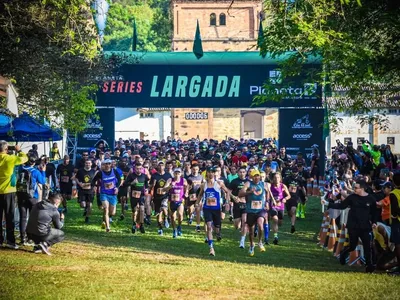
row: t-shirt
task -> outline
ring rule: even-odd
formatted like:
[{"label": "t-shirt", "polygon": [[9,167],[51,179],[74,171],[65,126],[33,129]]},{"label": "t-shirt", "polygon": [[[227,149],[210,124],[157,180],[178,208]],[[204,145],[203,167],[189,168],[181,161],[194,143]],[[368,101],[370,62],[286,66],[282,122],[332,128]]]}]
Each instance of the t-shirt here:
[{"label": "t-shirt", "polygon": [[91,169],[88,171],[87,171],[84,169],[79,169],[76,175],[76,179],[81,183],[82,183],[82,187],[78,185],[78,188],[81,193],[86,194],[93,194],[92,181],[96,172],[95,170]]},{"label": "t-shirt", "polygon": [[64,165],[65,164],[60,164],[57,168],[56,174],[59,175],[59,181],[60,187],[67,187],[72,186],[72,182],[71,177],[73,176],[74,168],[72,164]]},{"label": "t-shirt", "polygon": [[162,188],[164,188],[168,180],[173,178],[171,174],[167,172],[165,172],[162,176],[161,174],[157,172],[151,176],[151,180],[149,181],[153,184],[154,184],[154,180],[156,182],[154,188],[153,196],[158,199],[162,198],[163,199],[168,197],[168,193],[162,191]]}]

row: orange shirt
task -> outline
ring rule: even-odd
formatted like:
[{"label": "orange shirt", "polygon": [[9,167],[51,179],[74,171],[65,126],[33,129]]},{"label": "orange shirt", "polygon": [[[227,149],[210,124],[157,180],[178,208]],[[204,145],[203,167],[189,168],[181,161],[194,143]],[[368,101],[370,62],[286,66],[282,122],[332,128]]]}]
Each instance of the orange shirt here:
[{"label": "orange shirt", "polygon": [[383,200],[379,201],[382,206],[382,210],[381,215],[383,221],[388,220],[389,220],[391,215],[390,210],[390,197],[388,196],[386,196]]}]

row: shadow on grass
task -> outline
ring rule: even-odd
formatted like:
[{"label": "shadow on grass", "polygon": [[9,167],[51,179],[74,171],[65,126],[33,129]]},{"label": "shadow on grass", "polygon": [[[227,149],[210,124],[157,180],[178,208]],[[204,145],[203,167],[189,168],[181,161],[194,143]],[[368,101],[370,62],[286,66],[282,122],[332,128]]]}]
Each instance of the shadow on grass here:
[{"label": "shadow on grass", "polygon": [[[315,234],[319,229],[321,218],[318,202],[308,206],[309,213],[307,219],[297,221],[295,234],[288,233],[290,228],[290,220],[285,216],[284,225],[280,229],[279,238],[280,244],[267,246],[267,252],[261,253],[256,245],[255,257],[249,257],[248,252],[249,241],[247,236],[245,249],[239,249],[240,232],[233,227],[231,222],[224,220],[222,228],[223,240],[215,243],[216,257],[208,256],[209,247],[204,241],[204,233],[195,233],[195,226],[182,225],[183,236],[175,239],[172,238],[172,229],[164,229],[164,236],[157,235],[157,228],[154,216],[152,219],[153,223],[150,227],[146,227],[146,234],[135,233],[130,233],[129,213],[124,221],[116,221],[111,225],[112,232],[107,233],[100,229],[101,219],[101,213],[95,208],[89,224],[84,224],[80,208],[74,203],[70,202],[65,231],[67,240],[83,244],[90,244],[108,248],[113,248],[119,252],[154,253],[175,255],[187,258],[216,260],[229,263],[248,264],[256,264],[312,271],[337,272],[350,272],[357,271],[361,269],[341,266],[331,253],[323,250],[316,245]],[[176,264],[177,262],[166,259],[159,262],[167,264],[171,263]],[[270,232],[270,241],[272,241],[272,232]]]}]

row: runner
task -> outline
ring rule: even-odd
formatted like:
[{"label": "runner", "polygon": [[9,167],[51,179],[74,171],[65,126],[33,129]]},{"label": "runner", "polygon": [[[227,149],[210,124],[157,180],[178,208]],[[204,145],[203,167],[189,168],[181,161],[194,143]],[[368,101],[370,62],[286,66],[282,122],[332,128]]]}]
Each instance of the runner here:
[{"label": "runner", "polygon": [[[173,231],[173,238],[176,238],[178,236],[182,236],[182,231],[181,224],[183,219],[184,207],[183,202],[185,196],[188,197],[188,184],[186,180],[181,176],[182,171],[178,167],[173,171],[174,177],[168,180],[166,185],[163,190],[169,192],[169,196],[170,206],[169,210]],[[178,222],[178,227],[176,224],[176,219]]]},{"label": "runner", "polygon": [[100,186],[100,196],[99,198],[101,202],[103,211],[103,218],[102,229],[106,228],[106,232],[110,232],[110,217],[114,216],[116,211],[118,188],[121,182],[121,179],[118,173],[112,169],[112,160],[104,160],[102,166],[102,170],[95,175],[92,182],[93,187],[97,182],[101,181]]},{"label": "runner", "polygon": [[158,169],[157,173],[153,174],[151,180],[151,185],[150,189],[154,191],[153,192],[154,198],[153,199],[155,212],[157,213],[157,220],[159,229],[158,230],[158,235],[163,235],[163,223],[165,228],[169,228],[168,217],[168,194],[163,190],[168,180],[171,180],[172,178],[171,174],[165,172],[165,165],[163,161],[158,162]]},{"label": "runner", "polygon": [[238,175],[239,177],[235,179],[229,184],[229,188],[232,192],[231,198],[233,201],[233,211],[234,223],[235,229],[241,229],[241,235],[239,247],[243,249],[245,248],[245,240],[247,232],[246,219],[246,201],[245,197],[239,197],[239,193],[243,188],[246,182],[249,182],[246,178],[246,168],[242,166],[238,171]]},{"label": "runner", "polygon": [[[291,220],[291,233],[294,233],[295,231],[296,213],[298,205],[301,203],[299,195],[302,188],[301,184],[297,178],[291,175],[291,176],[286,177],[284,180],[285,185],[287,186],[290,194],[290,199],[285,203],[285,207],[288,214]],[[295,172],[298,170],[292,170]]]},{"label": "runner", "polygon": [[131,190],[130,199],[131,208],[132,212],[132,225],[131,232],[136,234],[137,224],[139,224],[139,228],[141,233],[145,233],[144,224],[145,206],[145,198],[148,194],[149,182],[147,175],[143,173],[143,165],[137,162],[134,169],[134,173],[130,173],[124,182],[124,186],[126,187],[130,186]]},{"label": "runner", "polygon": [[272,194],[270,216],[272,217],[273,223],[272,227],[274,234],[274,239],[273,243],[278,246],[278,226],[282,225],[284,210],[284,206],[286,201],[290,199],[290,194],[286,186],[282,182],[282,178],[280,173],[274,173],[273,180],[270,188],[271,196]]},{"label": "runner", "polygon": [[71,200],[72,196],[72,189],[73,185],[72,182],[72,178],[74,175],[74,168],[70,163],[70,159],[68,155],[65,155],[64,158],[63,163],[58,166],[56,172],[58,179],[59,186],[60,192],[63,198],[62,202],[63,208],[63,213],[66,214],[67,212],[67,200]]},{"label": "runner", "polygon": [[89,218],[91,215],[92,208],[92,204],[94,199],[94,187],[92,186],[92,182],[95,175],[96,171],[92,169],[92,161],[88,159],[85,163],[85,168],[79,169],[75,177],[76,182],[78,186],[78,202],[84,210],[85,224],[89,223]]},{"label": "runner", "polygon": [[[200,170],[198,164],[193,164],[191,170],[191,174],[187,179],[189,186],[189,193],[187,206],[188,224],[191,225],[193,220],[193,214],[195,210],[195,204],[197,199],[197,195],[201,185],[204,181],[203,175],[202,177],[199,172]],[[200,211],[201,211],[200,207],[199,207],[197,208],[196,209],[196,231],[200,233],[200,225],[201,215]]]},{"label": "runner", "polygon": [[215,257],[215,253],[213,239],[213,226],[215,230],[217,235],[219,235],[221,226],[221,213],[222,203],[221,190],[224,190],[230,198],[229,190],[225,186],[223,182],[215,180],[215,169],[212,167],[208,167],[206,175],[206,181],[201,185],[199,194],[195,206],[198,207],[201,201],[203,204],[203,213],[207,228],[207,240],[210,250],[209,254]]},{"label": "runner", "polygon": [[265,252],[265,248],[262,242],[263,232],[263,227],[265,219],[266,213],[269,207],[266,201],[266,192],[267,188],[266,184],[260,180],[261,178],[259,170],[253,170],[250,175],[253,181],[247,181],[242,188],[239,193],[239,197],[245,197],[246,201],[246,222],[248,226],[249,230],[249,236],[250,242],[249,255],[254,257],[254,235],[255,225],[258,224],[258,245],[261,252]]},{"label": "runner", "polygon": [[[123,182],[119,189],[118,197],[118,201],[121,205],[121,210],[120,221],[124,220],[125,216],[125,212],[128,208],[127,202],[128,196],[128,187],[124,185],[123,186]],[[120,162],[119,167],[122,171],[123,177],[125,180],[127,178],[130,172],[130,167],[129,169],[127,158],[129,157],[123,156],[122,160]]]}]

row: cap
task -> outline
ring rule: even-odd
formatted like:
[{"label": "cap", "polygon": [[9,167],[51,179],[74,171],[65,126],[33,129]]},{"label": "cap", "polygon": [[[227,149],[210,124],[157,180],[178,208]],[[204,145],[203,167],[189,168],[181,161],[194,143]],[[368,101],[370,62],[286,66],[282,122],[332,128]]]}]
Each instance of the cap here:
[{"label": "cap", "polygon": [[158,165],[164,165],[164,161],[160,161],[159,160]]},{"label": "cap", "polygon": [[112,163],[111,159],[107,159],[102,162],[104,164],[111,164]]},{"label": "cap", "polygon": [[174,173],[177,172],[181,173],[181,169],[179,168],[175,168],[174,171]]},{"label": "cap", "polygon": [[216,171],[214,167],[209,167],[205,170],[208,172],[215,172]]},{"label": "cap", "polygon": [[255,169],[251,171],[250,176],[253,177],[258,175],[259,176],[260,176],[260,172],[256,169]]},{"label": "cap", "polygon": [[96,150],[95,149],[91,149],[90,152],[91,153],[96,153]]},{"label": "cap", "polygon": [[381,185],[382,189],[387,188],[389,188],[393,190],[394,188],[394,186],[392,182],[386,182],[382,184]]}]

